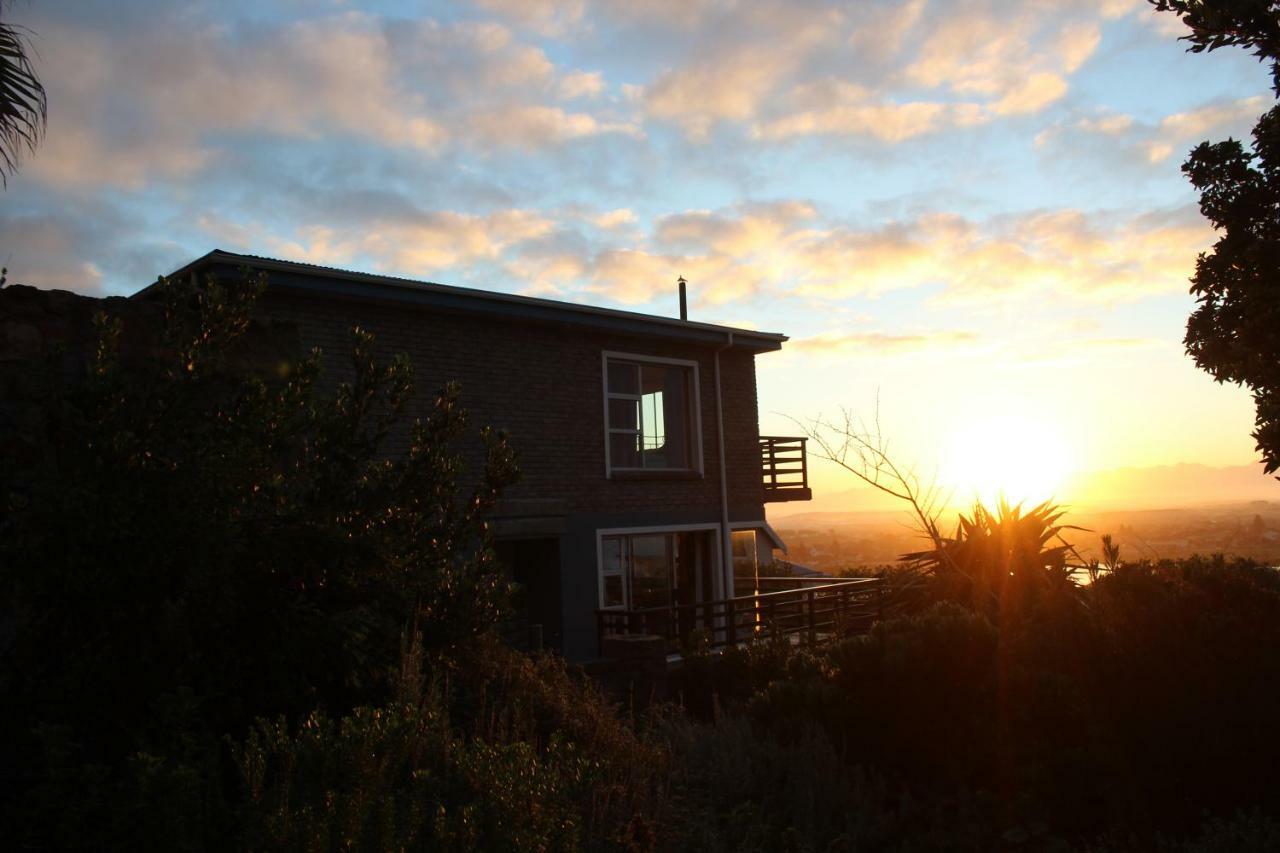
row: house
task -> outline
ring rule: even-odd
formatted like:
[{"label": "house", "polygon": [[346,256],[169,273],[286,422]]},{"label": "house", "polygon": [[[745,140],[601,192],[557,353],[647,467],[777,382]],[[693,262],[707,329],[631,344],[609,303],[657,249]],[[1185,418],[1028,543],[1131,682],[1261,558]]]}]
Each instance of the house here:
[{"label": "house", "polygon": [[521,631],[576,661],[599,655],[601,615],[702,604],[733,597],[735,576],[748,577],[783,544],[764,518],[767,501],[809,499],[803,439],[761,438],[758,429],[755,357],[781,349],[786,336],[590,306],[419,282],[213,250],[172,275],[235,276],[246,266],[268,273],[268,288],[259,307],[266,320],[295,327],[301,345],[324,350],[327,382],[344,381],[352,325],[372,331],[384,355],[405,351],[413,360],[418,395],[411,415],[425,415],[433,389],[457,379],[474,422],[506,429],[519,455],[523,478],[505,497],[494,519],[498,553],[522,588]]}]

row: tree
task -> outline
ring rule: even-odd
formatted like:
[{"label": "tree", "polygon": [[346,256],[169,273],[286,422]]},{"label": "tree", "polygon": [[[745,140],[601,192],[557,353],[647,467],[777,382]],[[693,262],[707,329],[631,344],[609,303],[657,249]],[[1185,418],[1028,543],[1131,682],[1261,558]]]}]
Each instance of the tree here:
[{"label": "tree", "polygon": [[[16,172],[22,149],[34,151],[43,133],[47,118],[47,102],[45,90],[35,73],[27,52],[26,29],[0,20],[0,185],[7,185],[7,177]],[[5,0],[0,0],[0,16],[5,12]]]},{"label": "tree", "polygon": [[[1220,234],[1211,251],[1199,255],[1190,290],[1199,304],[1189,318],[1184,343],[1187,353],[1217,381],[1249,386],[1256,406],[1254,437],[1267,474],[1280,470],[1280,105],[1261,116],[1254,128],[1252,150],[1233,138],[1218,143],[1201,142],[1181,168],[1201,195],[1200,209]],[[1280,96],[1280,5],[1272,0],[1149,0],[1157,10],[1175,12],[1190,29],[1190,52],[1212,51],[1225,46],[1242,46],[1270,65],[1274,90]]]},{"label": "tree", "polygon": [[[405,632],[419,633],[427,653],[440,654],[492,628],[508,593],[485,520],[503,490],[518,474],[504,435],[486,430],[472,437],[454,385],[444,387],[427,417],[406,425],[405,408],[414,388],[408,358],[376,359],[372,335],[354,330],[350,380],[323,394],[319,352],[301,359],[273,348],[280,334],[251,318],[265,279],[246,273],[242,281],[162,282],[160,306],[113,300],[97,318],[94,351],[55,353],[44,371],[35,357],[12,386],[42,402],[35,444],[0,442],[0,623],[7,633],[0,668],[0,725],[15,735],[0,749],[0,834],[7,816],[33,814],[39,837],[60,825],[92,826],[103,814],[37,809],[36,801],[96,803],[109,815],[119,799],[98,800],[80,789],[59,787],[89,766],[114,768],[97,794],[128,789],[131,755],[160,756],[194,769],[225,756],[222,735],[242,736],[256,717],[295,719],[319,707],[333,714],[386,698]],[[387,438],[408,434],[408,454],[392,458]],[[69,376],[68,363],[88,366],[80,381]],[[480,463],[467,475],[466,458]]]}]

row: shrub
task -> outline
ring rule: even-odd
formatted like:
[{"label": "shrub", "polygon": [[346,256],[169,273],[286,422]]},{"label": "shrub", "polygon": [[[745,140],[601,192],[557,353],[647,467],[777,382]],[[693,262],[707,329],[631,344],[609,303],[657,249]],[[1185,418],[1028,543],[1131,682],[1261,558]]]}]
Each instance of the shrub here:
[{"label": "shrub", "polygon": [[424,682],[413,650],[404,664],[398,696],[387,706],[359,708],[337,721],[317,711],[295,730],[283,720],[259,722],[235,754],[247,795],[244,823],[249,847],[287,850],[340,849],[368,850],[417,849],[508,851],[653,848],[664,801],[666,753],[641,741],[592,686],[574,679],[562,664],[546,656],[532,660],[487,642],[457,660],[437,661]]},{"label": "shrub", "polygon": [[[430,417],[412,426],[408,456],[390,460],[383,446],[413,389],[408,359],[375,360],[371,335],[353,332],[353,380],[326,397],[317,390],[321,354],[282,364],[255,359],[252,310],[265,281],[247,274],[233,283],[161,282],[159,317],[131,312],[128,337],[119,316],[98,315],[96,345],[83,375],[65,383],[61,365],[32,362],[30,384],[44,384],[43,420],[49,427],[42,446],[0,459],[0,610],[13,641],[0,662],[1,722],[12,733],[0,750],[4,817],[29,826],[35,844],[46,833],[70,834],[66,812],[36,810],[24,797],[57,777],[59,795],[75,800],[74,767],[84,767],[85,783],[103,797],[137,787],[131,761],[153,778],[164,767],[210,780],[209,744],[225,733],[242,735],[256,716],[297,718],[322,704],[333,712],[384,699],[404,625],[416,623],[431,648],[444,649],[488,631],[502,606],[506,586],[489,545],[485,517],[516,473],[513,453],[501,434],[481,430],[485,464],[468,489],[458,445],[468,431],[457,386],[443,388]],[[59,732],[57,755],[27,732]],[[97,816],[80,827],[89,839],[103,837]]]}]

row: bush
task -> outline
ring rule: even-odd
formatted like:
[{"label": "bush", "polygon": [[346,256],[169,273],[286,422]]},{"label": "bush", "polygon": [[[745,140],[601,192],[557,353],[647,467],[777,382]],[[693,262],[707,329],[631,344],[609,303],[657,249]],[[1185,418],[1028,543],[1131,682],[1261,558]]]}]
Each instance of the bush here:
[{"label": "bush", "polygon": [[296,730],[283,721],[260,721],[235,753],[248,798],[244,821],[249,847],[286,850],[345,849],[361,850],[418,849],[507,851],[653,848],[662,810],[667,760],[665,752],[642,742],[595,689],[572,678],[562,664],[546,656],[531,660],[488,642],[469,651],[466,660],[483,664],[475,669],[458,660],[439,662],[424,682],[415,653],[408,655],[398,696],[386,707],[358,709],[337,721],[315,712]]},{"label": "bush", "polygon": [[44,445],[0,459],[0,612],[12,642],[0,662],[4,730],[17,733],[0,747],[0,810],[36,844],[53,835],[103,840],[111,815],[135,795],[167,797],[190,786],[151,784],[166,772],[219,785],[217,738],[243,734],[257,716],[297,718],[322,705],[334,713],[385,699],[402,629],[415,623],[432,649],[444,649],[488,631],[503,606],[506,584],[489,545],[485,517],[517,470],[504,436],[481,430],[486,465],[468,490],[458,447],[468,430],[457,387],[443,388],[430,417],[412,426],[409,455],[389,460],[383,445],[412,391],[412,368],[404,357],[378,363],[368,333],[353,332],[353,380],[327,397],[317,391],[321,354],[282,364],[255,358],[252,309],[265,281],[248,275],[228,285],[162,282],[158,316],[130,312],[131,335],[118,316],[98,315],[96,345],[83,375],[64,381],[61,363],[31,363],[30,384],[43,386]]}]

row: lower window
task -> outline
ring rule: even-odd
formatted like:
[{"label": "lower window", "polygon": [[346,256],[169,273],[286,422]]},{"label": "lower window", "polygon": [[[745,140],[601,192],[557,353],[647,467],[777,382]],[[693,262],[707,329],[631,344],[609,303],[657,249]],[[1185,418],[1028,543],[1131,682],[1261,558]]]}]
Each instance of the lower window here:
[{"label": "lower window", "polygon": [[692,603],[709,599],[712,586],[709,533],[704,531],[603,535],[600,571],[600,607],[636,610]]}]

